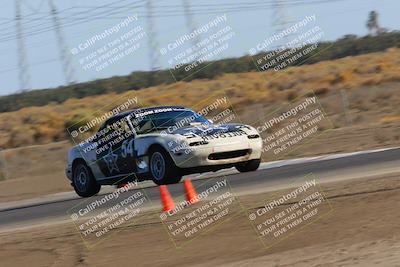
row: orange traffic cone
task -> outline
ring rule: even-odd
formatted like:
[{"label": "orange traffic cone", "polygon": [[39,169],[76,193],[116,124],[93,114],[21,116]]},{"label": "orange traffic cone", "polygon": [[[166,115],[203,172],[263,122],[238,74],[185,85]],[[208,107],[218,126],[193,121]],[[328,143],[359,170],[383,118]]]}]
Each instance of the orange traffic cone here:
[{"label": "orange traffic cone", "polygon": [[184,180],[184,185],[186,196],[186,200],[192,204],[199,202],[199,199],[197,194],[192,184],[191,180]]},{"label": "orange traffic cone", "polygon": [[166,212],[173,210],[175,208],[175,204],[170,194],[166,185],[161,185],[159,186],[160,190],[160,194],[163,207],[163,211],[167,211]]}]

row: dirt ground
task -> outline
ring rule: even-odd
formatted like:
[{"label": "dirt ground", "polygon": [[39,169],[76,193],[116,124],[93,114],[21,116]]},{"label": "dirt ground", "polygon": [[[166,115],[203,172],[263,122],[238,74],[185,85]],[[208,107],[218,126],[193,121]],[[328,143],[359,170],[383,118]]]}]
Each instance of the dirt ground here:
[{"label": "dirt ground", "polygon": [[[5,154],[8,175],[7,179],[0,181],[0,202],[16,201],[26,199],[73,190],[65,176],[65,169],[67,151],[71,146],[67,141],[47,145],[22,148],[8,151]],[[399,133],[398,131],[400,123],[395,123],[382,126],[373,127],[365,126],[344,127],[336,129],[331,129],[316,136],[309,142],[303,145],[298,149],[286,155],[283,159],[314,156],[335,153],[339,153],[352,152],[373,149],[394,147],[400,145]],[[267,162],[271,158],[264,158]]]},{"label": "dirt ground", "polygon": [[[400,115],[398,107],[400,103],[400,82],[364,87],[357,90],[347,90],[348,105],[343,104],[343,95],[338,91],[333,91],[320,96],[319,99],[333,127],[320,132],[307,143],[280,158],[286,159],[337,153],[353,152],[365,150],[400,146],[400,135],[398,130],[400,126]],[[65,166],[68,149],[73,145],[66,141],[45,145],[32,146],[0,151],[0,202],[14,201],[39,197],[45,195],[73,190],[65,176]],[[234,107],[242,122],[250,123],[255,120],[255,114],[269,114],[282,105],[279,101],[269,103],[257,104],[251,104],[242,109]],[[266,157],[262,158],[267,161],[272,159]],[[5,173],[5,177],[1,178],[1,173]]]},{"label": "dirt ground", "polygon": [[[85,246],[71,223],[0,233],[0,249],[1,266],[212,266],[400,266],[400,215],[398,211],[400,206],[400,175],[394,175],[383,177],[378,177],[322,184],[323,189],[332,209],[329,214],[320,218],[269,248],[262,245],[250,224],[246,213],[240,213],[220,225],[215,229],[201,236],[179,249],[175,248],[156,214],[151,214],[139,225],[122,228],[110,238],[91,249]],[[240,197],[240,201],[250,212],[276,193],[272,192],[258,195],[251,195]]]}]

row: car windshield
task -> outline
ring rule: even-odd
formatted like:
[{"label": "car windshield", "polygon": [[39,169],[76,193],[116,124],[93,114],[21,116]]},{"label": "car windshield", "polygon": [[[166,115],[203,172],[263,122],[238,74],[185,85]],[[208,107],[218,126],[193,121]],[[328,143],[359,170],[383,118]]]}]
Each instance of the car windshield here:
[{"label": "car windshield", "polygon": [[211,122],[202,116],[192,111],[188,110],[174,110],[170,109],[169,111],[153,112],[136,113],[136,118],[131,120],[137,134],[141,134],[168,129],[172,129],[172,130],[190,125],[209,124]]}]

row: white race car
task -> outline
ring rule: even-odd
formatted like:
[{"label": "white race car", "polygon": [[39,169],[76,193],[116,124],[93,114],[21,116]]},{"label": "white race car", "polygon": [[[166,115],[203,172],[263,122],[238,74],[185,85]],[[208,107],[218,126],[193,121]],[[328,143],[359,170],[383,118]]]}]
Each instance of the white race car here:
[{"label": "white race car", "polygon": [[256,171],[260,164],[262,141],[258,132],[252,126],[232,123],[217,125],[192,110],[183,107],[173,106],[162,106],[131,110],[111,117],[102,125],[96,134],[70,149],[67,163],[66,174],[78,195],[84,197],[88,197],[98,193],[102,185],[122,184],[134,180],[140,181],[150,179],[159,185],[163,184],[178,183],[183,175],[213,171],[234,167],[241,172]]}]

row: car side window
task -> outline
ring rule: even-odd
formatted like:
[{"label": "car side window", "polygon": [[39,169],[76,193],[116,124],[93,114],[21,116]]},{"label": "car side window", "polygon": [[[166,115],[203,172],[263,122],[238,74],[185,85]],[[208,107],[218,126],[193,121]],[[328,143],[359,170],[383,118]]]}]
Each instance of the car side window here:
[{"label": "car side window", "polygon": [[139,135],[142,134],[148,133],[149,132],[154,128],[154,124],[150,116],[146,116],[142,117],[130,118],[131,124],[132,122],[132,127],[134,128],[134,132]]},{"label": "car side window", "polygon": [[[98,146],[101,146],[111,142],[111,141],[115,139],[119,136],[129,136],[132,132],[125,118],[121,118],[115,117],[117,118],[111,118],[104,122],[97,132],[96,135],[95,139],[94,139]],[[112,136],[112,138],[109,137]]]}]

